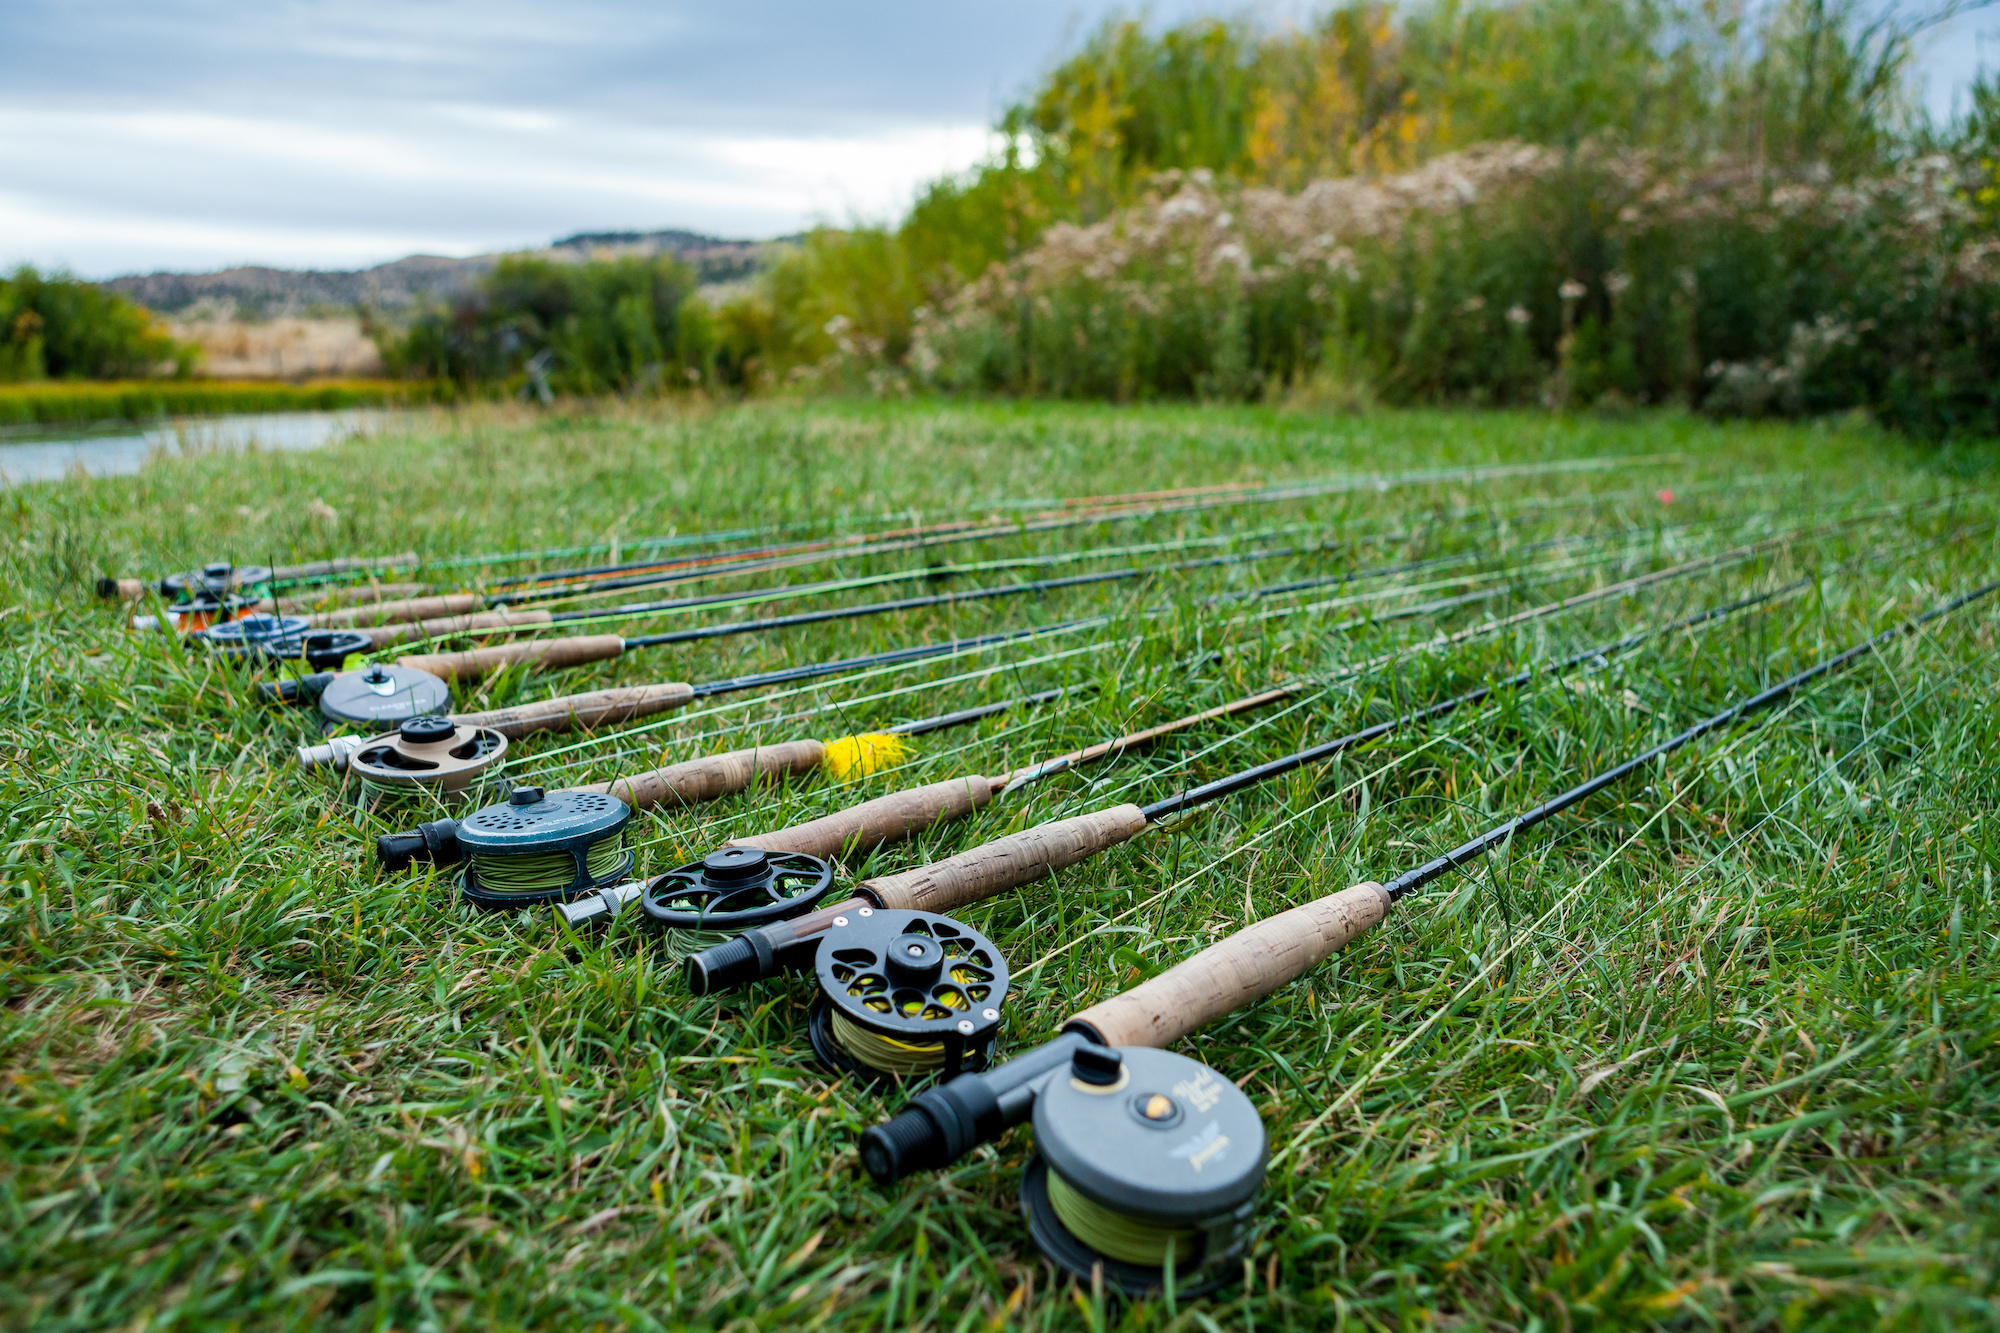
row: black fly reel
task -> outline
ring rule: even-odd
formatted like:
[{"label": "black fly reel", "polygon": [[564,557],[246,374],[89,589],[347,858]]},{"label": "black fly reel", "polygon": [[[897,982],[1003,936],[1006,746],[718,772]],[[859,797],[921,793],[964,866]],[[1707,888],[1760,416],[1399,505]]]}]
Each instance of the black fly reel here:
[{"label": "black fly reel", "polygon": [[515,787],[506,802],[480,809],[456,824],[456,839],[467,860],[461,890],[466,901],[488,910],[514,910],[533,904],[564,901],[602,890],[629,877],[636,855],[625,843],[624,832],[633,815],[627,804],[605,793],[577,790],[547,792],[536,786]]},{"label": "black fly reel", "polygon": [[771,852],[756,848],[733,846],[712,851],[701,861],[684,865],[648,880],[640,903],[648,922],[665,930],[668,954],[677,960],[746,931],[803,914],[817,904],[833,883],[833,869],[826,861],[803,853]]},{"label": "black fly reel", "polygon": [[212,652],[235,663],[252,663],[269,654],[272,647],[301,639],[312,627],[305,617],[257,613],[213,624],[200,635]]},{"label": "black fly reel", "polygon": [[819,993],[810,1012],[809,1033],[816,1054],[831,1072],[850,1074],[879,1086],[934,1074],[944,1080],[991,1063],[1010,974],[1001,952],[982,933],[949,917],[920,911],[863,907],[834,918],[815,955]]},{"label": "black fly reel", "polygon": [[1036,1098],[1032,1121],[1038,1152],[1025,1173],[1020,1194],[1032,1238],[1053,1264],[1088,1284],[1100,1270],[1105,1284],[1136,1298],[1158,1293],[1171,1281],[1178,1295],[1199,1295],[1241,1275],[1241,1261],[1267,1162],[1266,1133],[1253,1104],[1231,1081],[1195,1060],[1166,1050],[1083,1046],[1046,1080]]},{"label": "black fly reel", "polygon": [[269,583],[275,575],[271,568],[262,566],[235,566],[227,562],[213,562],[197,570],[168,575],[158,584],[161,595],[170,602],[189,601],[205,596],[223,598]]},{"label": "black fly reel", "polygon": [[461,794],[505,759],[508,738],[493,729],[461,725],[443,716],[427,716],[403,722],[393,736],[368,742],[348,757],[348,772],[358,779],[363,804],[374,805],[384,798],[439,797]]},{"label": "black fly reel", "polygon": [[297,633],[265,640],[260,646],[265,656],[275,663],[284,664],[303,662],[313,671],[339,670],[350,656],[370,651],[374,644],[367,634],[355,630],[315,629],[309,627]]}]

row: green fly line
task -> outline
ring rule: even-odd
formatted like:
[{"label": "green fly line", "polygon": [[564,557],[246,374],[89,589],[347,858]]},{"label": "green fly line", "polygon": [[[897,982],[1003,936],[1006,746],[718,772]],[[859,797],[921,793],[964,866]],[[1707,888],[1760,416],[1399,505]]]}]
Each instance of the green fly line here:
[{"label": "green fly line", "polygon": [[[576,880],[576,861],[571,851],[511,855],[477,852],[471,854],[471,864],[481,889],[496,894],[527,894],[562,890]],[[586,855],[586,875],[594,882],[610,877],[619,867],[625,854],[623,831],[590,846]]]},{"label": "green fly line", "polygon": [[1083,1196],[1051,1168],[1046,1175],[1049,1200],[1064,1228],[1092,1250],[1116,1261],[1149,1267],[1165,1267],[1170,1255],[1177,1265],[1189,1259],[1199,1241],[1195,1229],[1163,1227],[1113,1211]]}]

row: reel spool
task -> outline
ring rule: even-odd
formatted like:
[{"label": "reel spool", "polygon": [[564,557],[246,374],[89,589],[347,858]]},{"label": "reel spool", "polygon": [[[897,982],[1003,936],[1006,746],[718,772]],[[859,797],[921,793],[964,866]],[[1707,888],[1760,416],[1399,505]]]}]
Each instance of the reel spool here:
[{"label": "reel spool", "polygon": [[727,847],[649,880],[640,903],[649,922],[666,930],[667,952],[674,961],[752,929],[802,914],[816,905],[833,883],[833,870],[825,860],[801,853],[774,853],[751,847]]},{"label": "reel spool", "polygon": [[350,630],[308,629],[298,634],[266,641],[261,646],[265,655],[275,663],[288,664],[303,661],[313,671],[340,670],[349,656],[369,651],[373,646],[372,640],[362,632]]},{"label": "reel spool", "polygon": [[1025,1172],[1020,1194],[1031,1235],[1045,1257],[1086,1284],[1100,1265],[1105,1284],[1136,1298],[1163,1290],[1171,1258],[1177,1295],[1201,1295],[1240,1275],[1240,1261],[1267,1161],[1265,1130],[1251,1101],[1232,1082],[1191,1058],[1163,1050],[1084,1045],[1045,1082],[1035,1101],[1033,1122],[1038,1153]]},{"label": "reel spool", "polygon": [[170,602],[192,600],[205,596],[223,598],[271,581],[275,573],[270,567],[256,566],[237,567],[227,562],[212,562],[197,570],[169,575],[161,579],[158,591]]},{"label": "reel spool", "polygon": [[820,993],[809,1014],[809,1033],[815,1052],[830,1072],[850,1074],[879,1086],[936,1072],[944,1080],[991,1063],[1010,973],[1000,951],[979,932],[949,917],[920,911],[864,907],[835,918],[815,954]]},{"label": "reel spool", "polygon": [[[164,613],[166,627],[180,634],[191,634],[205,631],[217,625],[231,621],[258,605],[253,598],[232,594],[217,594],[201,592],[188,599],[166,607]],[[161,618],[153,615],[132,616],[131,624],[134,629],[154,629],[161,627]]]},{"label": "reel spool", "polygon": [[485,728],[459,725],[442,716],[426,716],[402,722],[394,738],[366,744],[349,757],[347,769],[360,779],[364,802],[372,804],[377,797],[395,799],[424,794],[439,796],[461,793],[504,759],[508,740],[499,732]]},{"label": "reel spool", "polygon": [[390,730],[405,720],[447,712],[450,699],[449,685],[430,673],[404,666],[376,663],[356,672],[339,674],[319,696],[320,711],[329,722],[366,727],[375,731]]},{"label": "reel spool", "polygon": [[523,786],[511,792],[506,802],[483,808],[457,823],[456,838],[466,857],[462,893],[467,901],[487,910],[513,910],[533,904],[563,900],[599,891],[628,877],[635,861],[635,851],[625,846],[623,834],[633,815],[627,804],[606,794],[573,790],[548,793],[539,787]]},{"label": "reel spool", "polygon": [[245,662],[269,653],[271,645],[297,639],[310,630],[310,622],[304,617],[257,613],[212,625],[201,633],[210,650],[231,661]]}]

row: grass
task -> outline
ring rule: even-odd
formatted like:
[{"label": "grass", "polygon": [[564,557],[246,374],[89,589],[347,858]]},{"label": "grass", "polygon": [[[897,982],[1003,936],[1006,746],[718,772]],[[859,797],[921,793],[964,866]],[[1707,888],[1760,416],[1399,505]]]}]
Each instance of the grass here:
[{"label": "grass", "polygon": [[185,380],[43,381],[0,384],[0,425],[75,423],[109,420],[144,420],[173,415],[206,415],[330,409],[432,402],[439,397],[436,385],[391,380],[334,380],[298,384],[277,382]]},{"label": "grass", "polygon": [[[928,740],[910,767],[840,789],[813,780],[636,821],[641,864],[664,869],[720,840],[966,768],[989,772],[1597,582],[1851,514],[1877,514],[1749,564],[1556,618],[1058,780],[846,870],[912,866],[1018,827],[1215,776],[1489,674],[1807,574],[1809,592],[1643,650],[1573,684],[1546,683],[1256,792],[967,913],[1013,960],[1012,1050],[1050,1035],[1067,1014],[1251,920],[1365,877],[1383,878],[1811,660],[1996,575],[1987,454],[1940,454],[1853,429],[1433,413],[1334,419],[1247,410],[829,404],[704,411],[474,409],[319,453],[157,461],[137,476],[21,488],[5,493],[0,994],[0,1318],[15,1328],[893,1327],[971,1328],[1950,1328],[1994,1322],[2000,1097],[1995,1074],[1995,607],[1985,602],[1817,686],[1757,727],[1726,731],[1411,900],[1339,958],[1185,1044],[1251,1093],[1276,1152],[1244,1281],[1199,1302],[1099,1303],[1038,1260],[1014,1202],[1027,1134],[886,1193],[857,1176],[853,1141],[898,1100],[822,1074],[803,1040],[803,982],[693,1003],[656,947],[629,936],[571,946],[539,915],[469,916],[443,876],[378,877],[368,843],[384,827],[287,762],[312,719],[258,711],[243,678],[163,639],[130,633],[87,589],[98,573],[157,574],[205,560],[620,543],[673,530],[947,512],[990,499],[1454,464],[1668,453],[1667,463],[1391,490],[950,549],[952,559],[1311,520],[1362,550],[871,620],[626,658],[549,681],[503,676],[467,701],[749,670],[1102,609],[1174,603],[1178,614],[1116,628],[1145,642],[929,689],[968,663],[924,667],[667,721],[625,737],[525,741],[509,772],[592,779],[757,738],[824,735],[1070,680],[1097,690]],[[1607,562],[1452,616],[1327,631],[1337,614],[1229,626],[1196,595],[1331,567],[1460,552],[1490,569],[1552,558],[1519,548],[1554,535],[1615,532]],[[839,565],[864,575],[908,557]]]}]

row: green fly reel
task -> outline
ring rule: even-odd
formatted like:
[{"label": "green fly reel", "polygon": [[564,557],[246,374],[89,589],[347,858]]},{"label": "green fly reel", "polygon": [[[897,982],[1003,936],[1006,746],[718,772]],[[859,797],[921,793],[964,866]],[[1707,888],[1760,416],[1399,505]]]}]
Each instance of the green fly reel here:
[{"label": "green fly reel", "polygon": [[563,901],[602,890],[630,876],[636,853],[625,844],[624,832],[633,815],[626,803],[604,793],[576,790],[549,792],[525,785],[511,792],[506,802],[484,808],[458,822],[455,837],[467,860],[461,890],[466,901],[488,910],[514,910],[538,903]]},{"label": "green fly reel", "polygon": [[1148,1048],[1109,1048],[1091,1044],[1077,1047],[1070,1063],[1052,1072],[1036,1098],[1032,1117],[1038,1153],[1025,1172],[1020,1193],[1031,1236],[1050,1261],[1088,1284],[1100,1272],[1105,1286],[1141,1298],[1171,1287],[1181,1296],[1213,1290],[1239,1273],[1255,1202],[1267,1165],[1266,1135],[1254,1105],[1231,1081],[1186,1056]]}]

